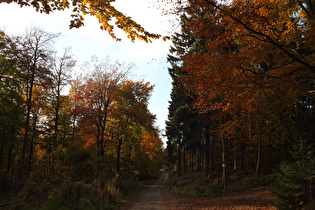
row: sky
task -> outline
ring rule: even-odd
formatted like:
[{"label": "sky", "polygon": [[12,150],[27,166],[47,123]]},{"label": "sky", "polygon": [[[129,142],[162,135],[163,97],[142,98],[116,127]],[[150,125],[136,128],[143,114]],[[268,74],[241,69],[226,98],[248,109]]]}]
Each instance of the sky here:
[{"label": "sky", "polygon": [[[156,125],[162,132],[165,128],[165,122],[167,119],[171,88],[171,78],[168,73],[166,59],[171,41],[153,40],[153,43],[147,43],[137,40],[133,43],[128,40],[124,33],[117,33],[124,40],[117,42],[110,37],[106,32],[99,29],[99,23],[95,17],[85,16],[84,27],[77,29],[69,29],[71,11],[55,12],[48,15],[46,14],[37,13],[34,8],[28,7],[20,8],[17,4],[13,3],[10,4],[0,3],[0,29],[5,31],[7,35],[16,35],[23,34],[27,28],[34,27],[38,27],[50,33],[57,33],[61,32],[61,36],[55,41],[55,47],[58,52],[62,54],[65,47],[72,47],[71,52],[77,63],[75,71],[80,71],[80,66],[86,61],[90,61],[91,57],[95,55],[100,59],[110,56],[111,60],[118,60],[122,62],[133,62],[136,66],[131,73],[130,78],[134,80],[143,80],[155,85],[152,95],[149,102],[149,110],[157,116]],[[154,0],[116,0],[115,7],[122,12],[126,14],[139,23],[150,32],[170,36],[172,31],[174,31],[173,25],[176,18],[170,15],[162,15],[162,10],[157,8]],[[164,143],[167,139],[163,139]]]}]

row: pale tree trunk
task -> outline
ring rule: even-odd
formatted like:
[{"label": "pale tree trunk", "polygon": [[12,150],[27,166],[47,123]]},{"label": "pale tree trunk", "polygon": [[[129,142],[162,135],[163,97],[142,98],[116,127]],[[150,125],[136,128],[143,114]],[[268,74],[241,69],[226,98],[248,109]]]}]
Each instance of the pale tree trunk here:
[{"label": "pale tree trunk", "polygon": [[227,167],[225,157],[225,144],[222,131],[222,122],[220,118],[220,128],[221,136],[222,152],[222,186],[225,191],[227,188]]}]

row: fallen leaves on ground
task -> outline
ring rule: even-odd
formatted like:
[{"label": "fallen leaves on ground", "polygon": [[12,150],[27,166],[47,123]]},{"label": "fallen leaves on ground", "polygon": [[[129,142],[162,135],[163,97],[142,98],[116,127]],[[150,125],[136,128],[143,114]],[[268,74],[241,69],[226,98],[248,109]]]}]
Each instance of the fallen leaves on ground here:
[{"label": "fallen leaves on ground", "polygon": [[213,197],[191,197],[175,195],[166,195],[167,199],[168,209],[172,209],[176,210],[181,209],[211,209],[215,210],[224,209],[236,209],[246,210],[257,209],[261,210],[266,209],[277,209],[272,205],[272,201],[274,198],[271,192],[266,188],[261,188],[263,189],[258,189],[246,192],[243,192],[235,194],[223,196]]}]

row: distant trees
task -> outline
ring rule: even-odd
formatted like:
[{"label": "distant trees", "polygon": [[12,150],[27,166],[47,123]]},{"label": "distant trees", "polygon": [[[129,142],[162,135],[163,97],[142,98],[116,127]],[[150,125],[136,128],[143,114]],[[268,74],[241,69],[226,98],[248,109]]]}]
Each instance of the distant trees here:
[{"label": "distant trees", "polygon": [[[184,166],[191,163],[193,159],[180,149],[195,150],[190,146],[196,143],[196,151],[192,169],[203,171],[211,177],[219,176],[225,189],[227,185],[228,175],[235,172],[239,174],[251,174],[259,177],[263,174],[267,174],[278,168],[282,160],[290,160],[289,148],[302,139],[314,150],[312,139],[314,123],[310,120],[314,117],[314,42],[310,34],[314,32],[313,9],[309,2],[301,1],[232,1],[227,4],[221,4],[216,1],[196,1],[192,0],[180,5],[182,31],[174,36],[169,58],[171,63],[170,74],[173,79],[173,91],[169,109],[170,113],[167,125],[168,147],[169,157]],[[179,174],[187,172],[178,164],[177,169]],[[175,151],[182,151],[183,156],[174,156]],[[185,112],[180,112],[181,107],[187,107]],[[176,134],[176,129],[184,131]],[[190,130],[194,131],[194,135],[190,135]]]},{"label": "distant trees", "polygon": [[153,87],[150,83],[128,80],[128,72],[132,70],[134,64],[128,64],[117,61],[113,62],[108,59],[99,61],[97,57],[92,57],[91,62],[87,62],[84,66],[88,74],[74,78],[72,73],[76,62],[71,55],[70,49],[65,49],[62,55],[58,56],[53,47],[53,42],[60,34],[51,34],[33,27],[22,36],[7,36],[2,30],[0,34],[0,101],[1,107],[0,114],[0,166],[1,184],[6,183],[21,184],[27,179],[32,179],[39,182],[44,179],[53,182],[62,182],[69,178],[76,180],[91,180],[100,178],[125,177],[136,179],[153,175],[160,165],[159,157],[162,151],[162,142],[154,125],[155,116],[148,111],[148,103]]}]

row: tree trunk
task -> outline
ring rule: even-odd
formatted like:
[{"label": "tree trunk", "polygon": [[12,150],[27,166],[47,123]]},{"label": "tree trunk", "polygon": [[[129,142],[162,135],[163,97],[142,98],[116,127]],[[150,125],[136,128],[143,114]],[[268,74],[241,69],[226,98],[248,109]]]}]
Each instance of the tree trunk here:
[{"label": "tree trunk", "polygon": [[204,128],[204,132],[205,144],[205,169],[206,175],[209,179],[210,178],[210,174],[211,170],[210,163],[211,162],[210,157],[210,135],[207,128]]},{"label": "tree trunk", "polygon": [[[56,101],[55,114],[55,118],[54,135],[53,147],[52,154],[52,172],[54,172],[54,165],[56,157],[57,146],[58,134],[59,117],[60,101],[60,83],[58,80],[57,89]],[[58,76],[60,77],[60,75]],[[58,79],[60,80],[60,78]]]},{"label": "tree trunk", "polygon": [[260,176],[260,169],[261,165],[260,167],[261,155],[261,142],[259,138],[257,146],[258,147],[257,150],[256,166],[255,169],[255,175],[258,179]]},{"label": "tree trunk", "polygon": [[101,157],[100,153],[101,155],[100,142],[100,132],[101,134],[100,130],[100,126],[98,123],[97,128],[96,140],[97,148],[97,155],[99,159]]},{"label": "tree trunk", "polygon": [[13,142],[11,142],[9,148],[8,154],[7,169],[7,173],[10,174],[11,166],[11,162],[13,147]]},{"label": "tree trunk", "polygon": [[179,144],[178,151],[178,166],[177,164],[178,177],[181,177],[182,176],[181,163],[181,144]]},{"label": "tree trunk", "polygon": [[192,152],[190,149],[189,154],[189,172],[192,173],[193,172],[192,167],[193,166],[192,159]]},{"label": "tree trunk", "polygon": [[104,117],[101,118],[102,120],[100,124],[101,124],[100,141],[99,145],[100,147],[100,157],[103,157],[105,152],[104,139],[105,131],[107,120],[107,110],[109,106],[109,103],[107,102],[104,109],[105,109],[104,113]]},{"label": "tree trunk", "polygon": [[120,155],[122,142],[122,138],[118,138],[117,154],[117,166],[116,171],[119,172],[120,170]]},{"label": "tree trunk", "polygon": [[32,105],[32,97],[34,82],[35,74],[37,59],[37,49],[35,52],[33,65],[32,65],[30,75],[30,84],[28,92],[27,103],[26,101],[27,109],[25,125],[24,141],[23,142],[21,157],[21,166],[22,172],[21,176],[23,176],[24,173],[23,173],[26,167],[26,148],[28,143],[29,127],[30,121],[30,117]]},{"label": "tree trunk", "polygon": [[0,168],[1,170],[2,161],[4,146],[4,136],[1,136],[0,139],[1,139],[0,150]]},{"label": "tree trunk", "polygon": [[34,138],[35,140],[36,136],[36,127],[37,119],[37,115],[36,113],[34,117],[33,121],[34,119],[33,126],[33,131],[31,140],[30,145],[29,157],[28,162],[28,168],[27,166],[28,171],[31,171],[31,163],[33,156]]},{"label": "tree trunk", "polygon": [[197,151],[197,170],[198,172],[201,171],[201,148],[198,148]]},{"label": "tree trunk", "polygon": [[220,118],[220,126],[221,136],[222,152],[222,186],[225,191],[227,188],[227,176],[226,169],[227,167],[225,157],[225,144],[222,132],[222,122]]},{"label": "tree trunk", "polygon": [[260,169],[261,153],[261,136],[260,125],[260,121],[257,121],[257,151],[255,169],[255,177],[259,178],[260,174]]},{"label": "tree trunk", "polygon": [[184,142],[183,144],[183,172],[184,176],[186,172],[186,148]]}]

